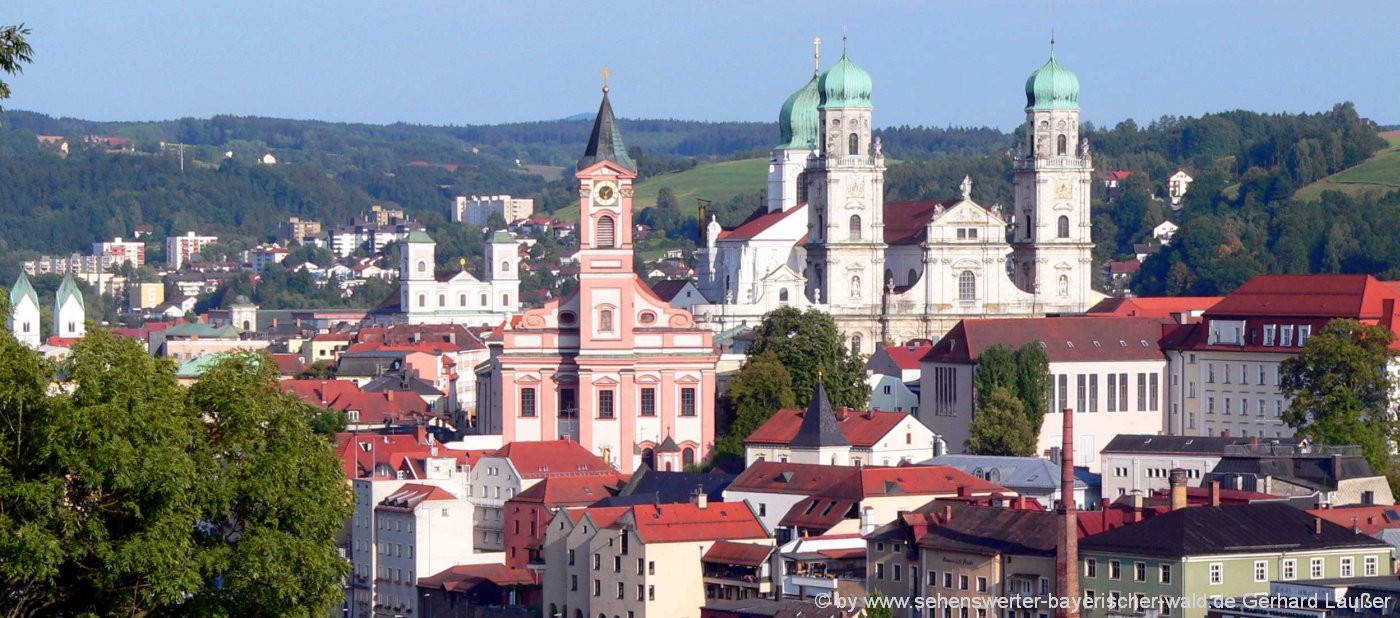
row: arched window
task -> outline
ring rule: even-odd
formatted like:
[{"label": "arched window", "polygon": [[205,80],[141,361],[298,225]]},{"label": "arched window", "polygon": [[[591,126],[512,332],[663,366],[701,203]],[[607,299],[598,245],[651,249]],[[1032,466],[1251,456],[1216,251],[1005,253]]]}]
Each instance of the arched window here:
[{"label": "arched window", "polygon": [[848,154],[852,156],[859,155],[859,137],[857,133],[851,133],[848,137]]},{"label": "arched window", "polygon": [[861,335],[857,334],[853,334],[851,338],[851,351],[852,355],[856,355],[860,354],[861,350],[862,339]]},{"label": "arched window", "polygon": [[1060,134],[1057,139],[1057,154],[1060,156],[1065,156],[1067,153],[1067,136],[1063,134]]},{"label": "arched window", "polygon": [[781,288],[779,292],[779,302],[785,303],[789,301],[789,293],[787,288]]},{"label": "arched window", "polygon": [[854,275],[851,277],[850,294],[850,299],[857,300],[861,298],[860,286],[861,282],[859,275]]},{"label": "arched window", "polygon": [[641,458],[643,464],[649,469],[655,470],[655,454],[654,449],[648,448],[643,450]]},{"label": "arched window", "polygon": [[851,215],[848,225],[849,227],[849,240],[861,240],[862,234],[861,219],[859,215]]},{"label": "arched window", "polygon": [[808,189],[807,184],[808,176],[806,172],[800,172],[797,178],[796,195],[796,201],[799,203],[803,203],[808,201]]},{"label": "arched window", "polygon": [[682,463],[683,469],[688,469],[695,465],[695,450],[689,447],[685,447],[682,451]]},{"label": "arched window", "polygon": [[501,302],[502,306],[509,306],[510,302],[509,294],[503,294]]},{"label": "arched window", "polygon": [[614,219],[610,216],[603,216],[598,219],[596,239],[596,246],[600,248],[615,248]]},{"label": "arched window", "polygon": [[426,272],[427,264],[426,266],[426,261],[419,260],[417,264],[417,270],[420,274]]},{"label": "arched window", "polygon": [[599,318],[599,330],[603,332],[611,332],[613,329],[613,315],[611,310],[605,310],[600,311]]},{"label": "arched window", "polygon": [[425,307],[426,303],[426,299],[425,295],[421,294],[418,297],[418,305],[421,309],[421,307]]},{"label": "arched window", "polygon": [[500,264],[500,272],[506,273],[510,272],[510,268],[509,261],[503,259]]},{"label": "arched window", "polygon": [[918,272],[914,269],[910,269],[908,273],[908,285],[912,285],[916,281],[918,277]]},{"label": "arched window", "polygon": [[1062,214],[1058,219],[1058,238],[1069,238],[1070,230],[1069,218]]},{"label": "arched window", "polygon": [[467,294],[459,294],[459,306],[463,308],[467,306]]},{"label": "arched window", "polygon": [[440,294],[438,298],[438,306],[441,307],[446,307],[445,296],[444,294]]},{"label": "arched window", "polygon": [[964,301],[973,301],[976,297],[976,275],[971,271],[962,271],[959,276],[959,300]]}]

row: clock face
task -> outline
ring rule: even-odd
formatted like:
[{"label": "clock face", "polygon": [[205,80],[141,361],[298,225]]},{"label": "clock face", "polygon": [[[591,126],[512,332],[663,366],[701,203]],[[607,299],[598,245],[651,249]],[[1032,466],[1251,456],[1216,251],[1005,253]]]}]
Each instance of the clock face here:
[{"label": "clock face", "polygon": [[610,182],[605,182],[599,184],[595,194],[597,203],[604,205],[609,205],[615,203],[617,196],[616,186]]}]

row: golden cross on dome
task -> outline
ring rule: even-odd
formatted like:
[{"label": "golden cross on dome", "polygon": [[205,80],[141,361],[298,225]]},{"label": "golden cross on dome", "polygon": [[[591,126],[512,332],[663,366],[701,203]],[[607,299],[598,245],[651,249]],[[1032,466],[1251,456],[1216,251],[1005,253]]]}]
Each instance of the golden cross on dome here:
[{"label": "golden cross on dome", "polygon": [[605,93],[609,92],[608,80],[611,73],[610,69],[606,65],[601,69],[601,74],[603,78],[603,92]]}]

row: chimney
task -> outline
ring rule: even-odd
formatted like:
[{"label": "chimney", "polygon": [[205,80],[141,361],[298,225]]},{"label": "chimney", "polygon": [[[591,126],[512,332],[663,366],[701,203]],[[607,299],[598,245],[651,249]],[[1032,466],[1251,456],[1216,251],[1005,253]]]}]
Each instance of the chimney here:
[{"label": "chimney", "polygon": [[861,510],[859,519],[860,523],[859,530],[861,535],[866,535],[872,533],[876,527],[873,518],[873,507],[868,506]]},{"label": "chimney", "polygon": [[1170,506],[1173,511],[1184,508],[1188,505],[1187,490],[1187,480],[1189,475],[1187,470],[1179,468],[1175,468],[1170,471],[1169,477],[1170,489]]},{"label": "chimney", "polygon": [[696,505],[699,509],[703,510],[707,509],[708,497],[701,485],[697,485],[691,495],[691,502]]},{"label": "chimney", "polygon": [[1101,498],[1099,511],[1101,521],[1100,528],[1105,531],[1109,529],[1109,511],[1111,507],[1109,499]]},{"label": "chimney", "polygon": [[834,414],[837,421],[844,421],[848,418],[849,408],[843,406],[839,406],[834,409]]},{"label": "chimney", "polygon": [[943,525],[946,525],[951,522],[952,514],[952,508],[950,504],[945,504],[943,508]]},{"label": "chimney", "polygon": [[[1063,412],[1061,459],[1061,509],[1060,537],[1056,554],[1056,596],[1066,599],[1078,599],[1080,595],[1078,575],[1079,571],[1078,532],[1074,487],[1073,424],[1073,410],[1067,407]],[[1056,618],[1079,618],[1079,609],[1067,603],[1055,611]]]},{"label": "chimney", "polygon": [[973,494],[971,488],[965,485],[959,485],[957,488],[957,497],[969,497]]},{"label": "chimney", "polygon": [[1251,436],[1249,442],[1251,452],[1256,453],[1259,451],[1259,439],[1257,435],[1255,436]]},{"label": "chimney", "polygon": [[1212,480],[1208,489],[1208,506],[1217,507],[1221,505],[1221,488],[1219,480]]},{"label": "chimney", "polygon": [[1132,508],[1136,511],[1141,511],[1144,507],[1144,496],[1141,490],[1134,490],[1129,493],[1129,500]]},{"label": "chimney", "polygon": [[420,424],[415,425],[415,432],[416,442],[421,445],[424,444],[428,444],[426,425]]},{"label": "chimney", "polygon": [[1321,517],[1314,517],[1314,534],[1318,535],[1322,534],[1323,523]]}]

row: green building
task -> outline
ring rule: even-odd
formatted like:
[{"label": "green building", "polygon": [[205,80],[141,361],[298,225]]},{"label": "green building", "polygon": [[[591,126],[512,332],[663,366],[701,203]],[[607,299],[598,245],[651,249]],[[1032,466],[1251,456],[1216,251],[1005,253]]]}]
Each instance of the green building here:
[{"label": "green building", "polygon": [[[1080,540],[1081,590],[1097,602],[1082,613],[1087,618],[1155,614],[1177,618],[1203,618],[1207,613],[1206,600],[1215,597],[1238,597],[1268,593],[1271,581],[1297,581],[1374,576],[1391,573],[1394,551],[1388,544],[1352,529],[1328,522],[1279,501],[1246,505],[1186,507]],[[1111,603],[1136,603],[1135,607],[1112,609],[1104,605]]]}]

